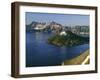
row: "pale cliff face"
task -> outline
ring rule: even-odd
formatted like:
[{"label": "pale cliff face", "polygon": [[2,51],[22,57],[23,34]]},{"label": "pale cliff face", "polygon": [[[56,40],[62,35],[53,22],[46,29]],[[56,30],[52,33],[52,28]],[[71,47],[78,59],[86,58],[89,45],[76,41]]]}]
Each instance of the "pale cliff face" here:
[{"label": "pale cliff face", "polygon": [[63,31],[59,34],[61,35],[65,35],[66,37],[67,33],[64,31]]}]

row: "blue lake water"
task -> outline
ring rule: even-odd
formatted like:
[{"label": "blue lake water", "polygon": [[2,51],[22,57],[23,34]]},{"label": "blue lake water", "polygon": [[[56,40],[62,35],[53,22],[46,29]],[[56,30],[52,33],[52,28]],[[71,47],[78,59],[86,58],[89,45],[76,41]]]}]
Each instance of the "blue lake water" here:
[{"label": "blue lake water", "polygon": [[77,46],[71,47],[58,47],[48,43],[47,40],[50,36],[51,36],[53,35],[49,33],[37,32],[27,32],[26,35],[26,67],[42,66],[52,66],[61,65],[61,64],[64,60],[68,60],[73,58],[79,55],[86,50],[89,49],[89,44],[85,44]]}]

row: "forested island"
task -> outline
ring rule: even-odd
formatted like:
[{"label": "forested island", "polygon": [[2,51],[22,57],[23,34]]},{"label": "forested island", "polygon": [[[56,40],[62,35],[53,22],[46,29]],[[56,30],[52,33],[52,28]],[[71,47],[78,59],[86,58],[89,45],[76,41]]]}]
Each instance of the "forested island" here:
[{"label": "forested island", "polygon": [[48,43],[58,46],[66,46],[70,47],[71,46],[75,46],[83,44],[89,43],[89,37],[83,37],[75,34],[70,31],[66,31],[66,35],[57,35],[59,34],[52,36],[54,37],[50,37],[48,40]]}]

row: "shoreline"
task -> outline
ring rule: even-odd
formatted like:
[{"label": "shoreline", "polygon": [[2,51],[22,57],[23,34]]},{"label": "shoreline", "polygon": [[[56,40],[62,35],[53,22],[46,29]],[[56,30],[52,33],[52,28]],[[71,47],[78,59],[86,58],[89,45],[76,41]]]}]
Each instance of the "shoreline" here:
[{"label": "shoreline", "polygon": [[[89,62],[90,60],[89,60],[89,49],[85,51],[78,56],[72,59],[69,60],[66,60],[62,63],[62,65],[81,65],[82,64],[83,65],[83,64],[89,64],[90,62]],[[87,57],[88,57],[88,58]],[[87,59],[87,60],[86,60]],[[84,62],[84,63],[83,63]]]}]

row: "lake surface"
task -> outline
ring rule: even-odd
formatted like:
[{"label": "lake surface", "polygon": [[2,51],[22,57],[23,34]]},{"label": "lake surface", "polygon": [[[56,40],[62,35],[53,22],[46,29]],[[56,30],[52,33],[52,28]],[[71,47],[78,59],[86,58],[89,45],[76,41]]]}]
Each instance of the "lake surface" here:
[{"label": "lake surface", "polygon": [[39,32],[26,32],[26,67],[30,67],[41,66],[52,66],[61,65],[64,60],[68,60],[73,58],[79,55],[83,52],[87,50],[88,48],[89,50],[89,44],[85,44],[77,46],[71,47],[58,47],[48,43],[47,40],[49,37],[53,36],[53,35],[49,33]]}]

